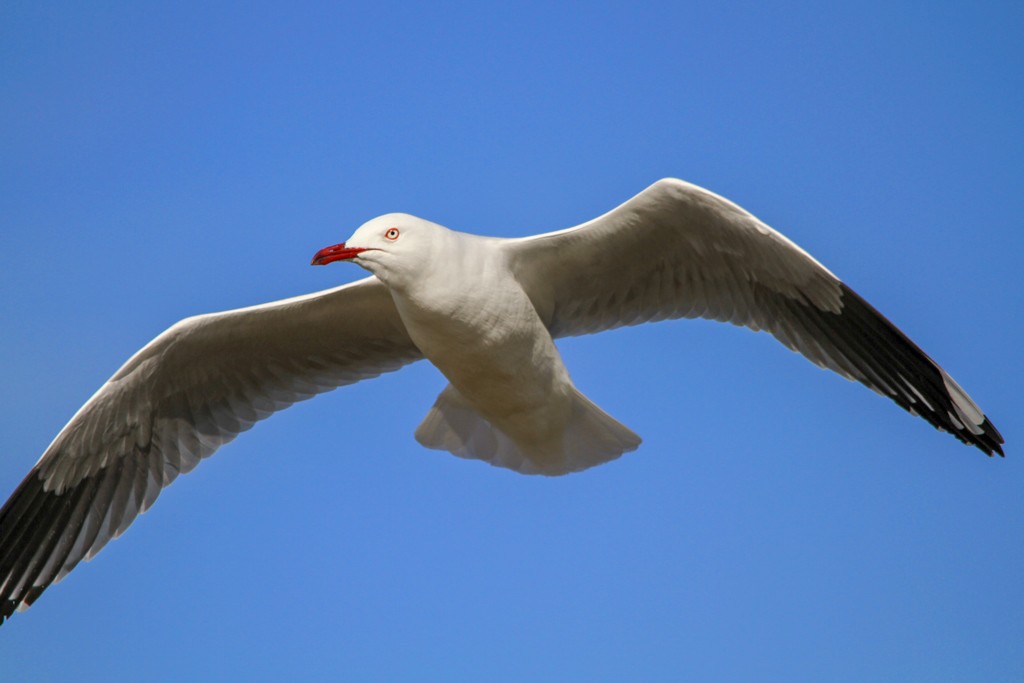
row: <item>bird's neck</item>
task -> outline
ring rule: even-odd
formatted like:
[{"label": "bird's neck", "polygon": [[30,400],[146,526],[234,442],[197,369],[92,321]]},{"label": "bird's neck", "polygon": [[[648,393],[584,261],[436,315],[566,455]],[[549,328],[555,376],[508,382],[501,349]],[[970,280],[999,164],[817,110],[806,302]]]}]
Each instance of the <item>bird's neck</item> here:
[{"label": "bird's neck", "polygon": [[453,315],[461,308],[483,305],[487,299],[486,294],[500,291],[514,282],[507,261],[492,239],[452,232],[439,246],[435,252],[416,264],[415,270],[404,272],[391,271],[378,275],[406,310],[418,309],[441,315]]}]

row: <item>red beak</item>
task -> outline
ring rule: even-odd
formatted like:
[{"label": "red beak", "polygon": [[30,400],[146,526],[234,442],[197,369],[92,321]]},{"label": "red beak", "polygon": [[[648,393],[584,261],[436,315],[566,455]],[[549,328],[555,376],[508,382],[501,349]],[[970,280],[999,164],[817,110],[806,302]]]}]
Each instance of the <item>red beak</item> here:
[{"label": "red beak", "polygon": [[346,247],[345,243],[338,244],[326,247],[318,251],[314,256],[310,265],[325,265],[335,261],[344,260],[350,260],[360,253],[367,250],[364,248],[352,248]]}]

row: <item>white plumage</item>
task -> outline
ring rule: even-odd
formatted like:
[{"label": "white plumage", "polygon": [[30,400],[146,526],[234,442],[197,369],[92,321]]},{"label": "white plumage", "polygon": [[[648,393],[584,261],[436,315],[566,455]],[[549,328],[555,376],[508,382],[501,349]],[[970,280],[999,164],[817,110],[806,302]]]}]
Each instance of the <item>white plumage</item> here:
[{"label": "white plumage", "polygon": [[414,435],[422,444],[525,473],[559,475],[597,465],[638,447],[641,439],[576,390],[552,339],[669,318],[704,317],[766,331],[816,364],[860,382],[988,454],[1001,453],[1002,437],[969,396],[909,339],[805,251],[734,204],[710,192],[678,180],[666,178],[602,217],[571,229],[520,239],[500,239],[459,233],[405,214],[387,214],[362,225],[347,242],[319,251],[313,263],[352,260],[374,275],[350,285],[265,305],[185,319],[137,352],[70,420],[0,511],[0,622],[121,533],[155,501],[161,489],[257,421],[302,399],[390,371],[426,356],[450,380]]}]

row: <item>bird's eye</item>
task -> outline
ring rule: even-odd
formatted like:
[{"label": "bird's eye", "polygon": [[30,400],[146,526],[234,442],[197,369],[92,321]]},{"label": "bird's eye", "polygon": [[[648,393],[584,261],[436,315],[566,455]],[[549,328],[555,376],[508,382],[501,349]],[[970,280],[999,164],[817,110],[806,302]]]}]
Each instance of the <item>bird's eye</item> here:
[{"label": "bird's eye", "polygon": [[397,228],[393,227],[388,229],[385,233],[385,238],[392,241],[396,240],[399,236],[400,232]]}]

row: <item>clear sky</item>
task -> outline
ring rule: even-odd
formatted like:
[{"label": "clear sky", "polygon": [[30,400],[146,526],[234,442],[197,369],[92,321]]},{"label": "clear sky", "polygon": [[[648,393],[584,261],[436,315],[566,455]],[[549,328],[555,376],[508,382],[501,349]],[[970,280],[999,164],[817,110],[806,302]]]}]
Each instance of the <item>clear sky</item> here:
[{"label": "clear sky", "polygon": [[302,404],[256,426],[173,486],[125,535],[0,629],[0,677],[3,681],[402,680],[573,681],[1020,681],[1024,675],[1024,435],[1021,382],[1024,179],[1024,12],[1018,2],[778,3],[371,3],[118,3],[6,2],[0,9],[0,402],[0,497],[13,489],[68,418],[131,353],[179,318],[316,291],[365,275],[356,266],[308,267],[310,256],[377,214],[404,210],[465,231],[514,236],[571,226],[604,212],[664,175],[688,179],[729,197],[799,243],[897,323],[964,386],[1006,436],[1008,458],[989,459],[853,383],[819,370],[763,334],[705,321],[669,322],[565,341],[560,348],[580,390],[646,439],[639,451],[602,468],[560,479],[530,478],[418,447],[411,434],[445,382],[427,363]]}]

